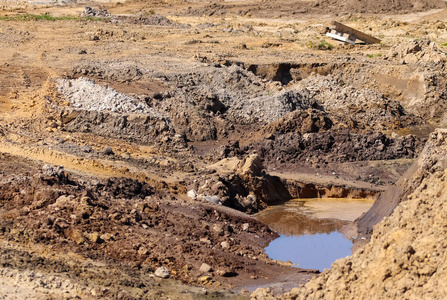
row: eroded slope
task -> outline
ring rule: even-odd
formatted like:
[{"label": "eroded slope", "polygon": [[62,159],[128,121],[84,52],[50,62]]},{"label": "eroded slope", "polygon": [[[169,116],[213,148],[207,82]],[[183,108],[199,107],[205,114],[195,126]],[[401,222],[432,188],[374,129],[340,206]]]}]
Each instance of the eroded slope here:
[{"label": "eroded slope", "polygon": [[[447,275],[446,252],[447,244],[444,238],[446,234],[447,196],[447,174],[445,157],[447,149],[447,130],[439,129],[432,134],[422,155],[425,159],[409,182],[413,184],[410,188],[412,192],[406,197],[401,198],[400,203],[391,215],[374,227],[373,234],[370,242],[352,256],[337,261],[332,265],[332,269],[325,272],[312,280],[302,289],[294,289],[291,293],[281,296],[281,299],[356,299],[363,298],[388,299],[392,298],[413,299],[431,298],[436,299],[444,299],[447,295],[447,291],[443,283]],[[264,290],[260,290],[251,297],[258,298],[270,295]]]}]

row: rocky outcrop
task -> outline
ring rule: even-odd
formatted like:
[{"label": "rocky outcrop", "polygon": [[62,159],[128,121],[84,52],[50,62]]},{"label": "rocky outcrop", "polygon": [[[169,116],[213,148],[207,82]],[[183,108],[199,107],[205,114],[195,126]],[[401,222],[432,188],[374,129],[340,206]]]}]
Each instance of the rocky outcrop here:
[{"label": "rocky outcrop", "polygon": [[[282,202],[291,199],[291,196],[284,181],[276,176],[272,176],[264,172],[262,162],[260,158],[257,154],[253,154],[240,159],[235,158],[229,159],[223,159],[212,166],[212,169],[221,167],[218,176],[205,176],[201,181],[197,180],[189,186],[190,190],[188,194],[190,198],[222,204],[247,213],[255,213],[269,205]],[[227,167],[223,169],[224,164]]]}]

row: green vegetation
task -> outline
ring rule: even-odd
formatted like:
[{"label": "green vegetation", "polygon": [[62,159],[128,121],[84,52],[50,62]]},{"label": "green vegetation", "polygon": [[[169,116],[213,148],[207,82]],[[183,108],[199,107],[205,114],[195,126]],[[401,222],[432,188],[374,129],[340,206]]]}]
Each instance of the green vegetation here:
[{"label": "green vegetation", "polygon": [[318,43],[316,43],[312,41],[310,41],[306,44],[309,49],[327,50],[332,50],[334,46],[323,39]]},{"label": "green vegetation", "polygon": [[369,58],[380,57],[383,55],[379,53],[380,54],[369,54],[367,55]]},{"label": "green vegetation", "polygon": [[49,14],[36,15],[32,14],[18,14],[20,15],[16,15],[0,16],[0,20],[5,21],[36,21],[40,20],[45,21],[58,21],[71,20],[78,21],[82,20],[93,21],[97,21],[102,20],[101,18],[87,17],[68,16],[64,16],[56,17]]},{"label": "green vegetation", "polygon": [[317,46],[318,49],[321,50],[332,50],[334,46],[331,44],[327,42],[323,39],[324,40],[321,40],[319,44]]},{"label": "green vegetation", "polygon": [[441,44],[442,47],[447,47],[447,43],[443,43],[445,44]]}]

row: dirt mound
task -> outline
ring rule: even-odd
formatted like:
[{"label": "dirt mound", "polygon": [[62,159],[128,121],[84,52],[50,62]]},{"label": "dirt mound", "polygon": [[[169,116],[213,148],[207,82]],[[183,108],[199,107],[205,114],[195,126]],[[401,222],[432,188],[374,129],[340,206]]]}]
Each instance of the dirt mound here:
[{"label": "dirt mound", "polygon": [[104,9],[97,9],[86,6],[84,10],[81,14],[81,17],[111,17],[111,14],[106,11],[108,10]]},{"label": "dirt mound", "polygon": [[397,97],[405,111],[421,117],[428,121],[440,122],[443,126],[447,120],[445,112],[447,105],[447,94],[444,88],[440,89],[438,87],[445,87],[447,83],[445,67],[447,60],[447,52],[428,39],[422,39],[394,45],[390,50],[387,56],[388,59],[400,62],[398,63],[407,64],[419,70],[410,75],[407,79],[407,90]]},{"label": "dirt mound", "polygon": [[[92,61],[75,66],[71,71],[71,77],[77,78],[78,77],[84,77],[86,76],[105,81],[113,83],[114,82],[126,83],[132,81],[137,81],[142,78],[143,72],[135,63],[119,61],[108,61],[104,62]],[[108,67],[103,67],[105,63]]]},{"label": "dirt mound", "polygon": [[379,132],[368,132],[364,134],[357,134],[346,131],[342,132],[332,132],[310,133],[303,134],[295,133],[276,134],[264,140],[251,145],[250,150],[258,152],[269,167],[286,162],[292,164],[302,163],[314,165],[324,164],[330,162],[340,162],[404,158],[412,158],[418,153],[422,147],[421,141],[410,135],[401,137],[391,138]]},{"label": "dirt mound", "polygon": [[[180,200],[150,184],[124,178],[114,178],[95,180],[75,177],[61,168],[47,165],[37,172],[28,169],[28,173],[0,175],[1,214],[0,223],[0,235],[5,242],[18,244],[28,241],[57,253],[64,271],[52,270],[58,276],[63,272],[68,272],[76,277],[69,282],[82,281],[89,271],[77,269],[77,264],[66,266],[63,253],[76,253],[77,259],[100,262],[105,270],[113,270],[114,266],[121,266],[122,270],[135,269],[148,275],[161,266],[168,267],[170,277],[192,284],[208,285],[216,287],[225,284],[234,284],[241,279],[270,272],[270,268],[265,269],[266,263],[273,268],[285,269],[268,260],[263,250],[263,244],[275,237],[268,227],[244,214],[217,205]],[[118,276],[116,282],[101,275],[91,275],[91,284],[110,287],[104,291],[104,297],[110,298],[123,289],[129,291],[128,286],[140,293],[146,290],[147,283],[138,276],[126,279],[126,284]],[[52,269],[51,265],[43,265],[37,260],[34,267],[41,270]],[[8,267],[20,267],[20,255],[17,262],[10,260]],[[202,271],[200,267],[204,263],[211,265],[210,269]],[[8,254],[0,252],[0,262],[4,262]],[[28,262],[29,268],[34,262]]]},{"label": "dirt mound", "polygon": [[406,43],[396,45],[391,48],[388,55],[390,58],[394,58],[398,59],[403,63],[408,63],[412,64],[420,62],[425,63],[430,62],[434,63],[443,62],[447,62],[447,53],[442,51],[437,48],[436,44],[428,39],[424,39],[420,40],[416,40],[410,41]]},{"label": "dirt mound", "polygon": [[379,14],[380,13],[398,13],[400,14],[412,12],[423,11],[436,8],[445,8],[446,6],[445,1],[435,0],[420,0],[416,1],[406,0],[399,0],[391,2],[384,0],[373,1],[365,0],[347,0],[343,1],[325,0],[319,0],[317,3],[319,7],[324,8],[328,6],[333,6],[338,11]]},{"label": "dirt mound", "polygon": [[142,103],[126,95],[117,92],[113,89],[107,86],[103,86],[96,84],[93,80],[86,78],[77,78],[79,79],[71,80],[61,79],[57,81],[58,87],[58,92],[62,94],[64,99],[68,101],[73,108],[90,111],[107,111],[130,114],[135,113],[148,115],[154,117],[162,117],[159,113],[149,107],[146,103]]},{"label": "dirt mound", "polygon": [[142,15],[134,17],[135,16],[116,16],[112,19],[118,22],[123,22],[133,24],[147,25],[158,26],[182,26],[165,17],[160,15],[155,14],[148,16]]},{"label": "dirt mound", "polygon": [[[351,72],[359,69],[357,64],[340,66],[344,71],[324,76],[315,75],[302,79],[297,79],[287,88],[275,89],[267,85],[261,75],[256,75],[250,71],[234,64],[227,67],[218,64],[207,68],[207,72],[169,75],[164,77],[166,84],[177,88],[154,95],[150,101],[151,106],[168,115],[176,127],[184,131],[188,139],[193,141],[215,139],[225,137],[240,126],[251,125],[255,131],[267,126],[263,131],[269,133],[273,131],[317,132],[321,129],[327,130],[333,127],[334,130],[348,128],[354,130],[382,130],[397,129],[407,126],[423,123],[421,119],[405,110],[397,100],[388,98],[377,89],[366,87],[364,82],[346,83],[352,76]],[[289,67],[288,73],[304,71]]]},{"label": "dirt mound", "polygon": [[342,76],[333,75],[321,76],[317,75],[306,79],[298,84],[298,89],[305,89],[310,91],[310,96],[317,104],[317,108],[327,112],[336,128],[350,127],[360,129],[367,129],[382,130],[408,125],[419,120],[408,114],[407,114],[399,102],[388,98],[375,89],[366,86],[361,87],[355,84],[346,84],[346,75]]},{"label": "dirt mound", "polygon": [[156,14],[148,15],[149,14],[128,15],[113,15],[105,9],[99,9],[93,8],[86,6],[84,11],[81,13],[81,17],[85,17],[104,18],[110,19],[111,22],[116,23],[124,23],[145,25],[160,26],[179,26],[178,24],[172,21],[164,16]]},{"label": "dirt mound", "polygon": [[[260,109],[255,103],[244,105],[242,100],[250,99],[262,95],[265,91],[265,85],[260,78],[238,66],[225,67],[218,65],[201,69],[199,72],[182,73],[163,75],[166,84],[175,87],[175,89],[153,95],[149,105],[169,115],[171,120],[179,130],[183,130],[189,140],[198,141],[214,139],[225,137],[234,126],[230,121],[237,120],[238,125],[243,121],[252,124],[256,117],[252,111],[256,107],[268,115],[266,107]],[[277,105],[286,105],[287,100],[279,100]],[[272,109],[271,116],[277,111]],[[240,120],[241,116],[245,119]]]},{"label": "dirt mound", "polygon": [[[375,226],[371,241],[351,257],[344,258],[337,261],[332,265],[332,269],[325,272],[320,276],[312,280],[302,289],[294,289],[291,293],[281,296],[281,299],[351,299],[368,298],[372,295],[378,299],[402,298],[411,299],[423,299],[429,297],[435,299],[443,299],[447,297],[447,290],[442,283],[447,277],[447,244],[444,239],[447,232],[447,220],[444,216],[447,212],[447,166],[445,157],[447,153],[447,130],[441,129],[432,134],[417,164],[418,167],[410,178],[406,177],[401,183],[408,195],[399,198],[400,204],[391,215]],[[261,294],[267,291],[257,291]]]},{"label": "dirt mound", "polygon": [[354,222],[354,228],[350,228],[351,225],[344,229],[347,235],[352,236],[358,236],[357,242],[361,241],[359,237],[369,239],[373,231],[373,226],[379,222],[384,218],[389,216],[400,202],[406,201],[409,196],[421,183],[423,179],[432,176],[432,174],[446,167],[445,149],[446,131],[439,130],[432,134],[419,157],[396,184],[395,186],[392,186],[380,196],[371,209],[364,215]]},{"label": "dirt mound", "polygon": [[[164,146],[175,148],[186,148],[185,139],[176,134],[169,120],[160,113],[143,102],[124,94],[120,93],[109,87],[96,84],[93,80],[85,78],[72,79],[74,80],[62,79],[57,80],[57,91],[61,97],[53,96],[48,108],[59,122],[62,131],[92,133],[107,137],[114,137],[119,136],[127,140],[136,141],[146,144],[168,143],[173,142],[171,146]],[[63,105],[68,103],[69,106]]]}]

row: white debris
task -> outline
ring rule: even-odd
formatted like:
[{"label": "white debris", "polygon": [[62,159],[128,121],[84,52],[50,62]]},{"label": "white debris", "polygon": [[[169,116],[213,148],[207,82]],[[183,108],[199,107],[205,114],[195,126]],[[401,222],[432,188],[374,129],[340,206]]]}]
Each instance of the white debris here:
[{"label": "white debris", "polygon": [[97,84],[91,79],[81,77],[81,78],[71,80],[67,79],[57,79],[58,91],[62,94],[64,98],[70,102],[71,107],[89,111],[100,111],[107,110],[119,113],[129,113],[148,114],[156,117],[160,117],[159,113],[145,103],[139,101],[127,95],[118,92],[110,87]]}]

